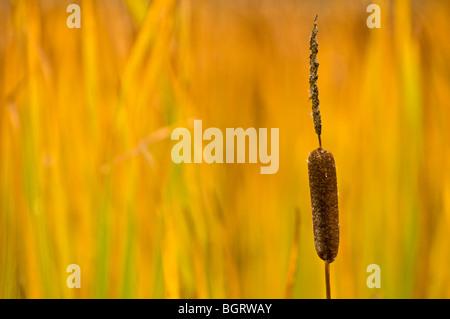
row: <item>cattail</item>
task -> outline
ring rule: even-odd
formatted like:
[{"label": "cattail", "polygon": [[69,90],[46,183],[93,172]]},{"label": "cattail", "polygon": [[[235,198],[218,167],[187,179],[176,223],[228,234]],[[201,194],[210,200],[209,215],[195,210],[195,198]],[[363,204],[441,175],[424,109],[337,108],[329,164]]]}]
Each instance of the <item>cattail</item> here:
[{"label": "cattail", "polygon": [[312,209],[314,238],[316,251],[320,258],[329,263],[333,262],[337,256],[339,243],[339,218],[338,203],[337,184],[335,163],[333,155],[329,151],[319,148],[310,153],[308,161],[309,180],[311,196],[311,205]]},{"label": "cattail", "polygon": [[316,133],[319,139],[319,148],[310,153],[308,160],[309,179],[313,220],[313,227],[315,247],[318,255],[325,263],[326,295],[328,299],[331,298],[330,287],[330,278],[329,264],[333,262],[337,256],[339,243],[339,222],[338,197],[336,171],[334,158],[331,152],[322,149],[321,134],[322,127],[318,95],[319,92],[317,84],[319,64],[317,60],[318,46],[316,36],[318,32],[316,23],[317,19],[316,15],[312,32],[310,39],[310,48],[312,52],[310,56],[310,98],[312,101],[313,120]]}]

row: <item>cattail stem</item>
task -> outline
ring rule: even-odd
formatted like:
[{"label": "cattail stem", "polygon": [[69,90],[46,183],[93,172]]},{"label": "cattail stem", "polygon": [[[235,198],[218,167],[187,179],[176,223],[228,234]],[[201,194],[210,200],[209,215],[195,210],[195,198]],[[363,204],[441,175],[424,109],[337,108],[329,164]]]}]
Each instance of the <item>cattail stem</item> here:
[{"label": "cattail stem", "polygon": [[326,299],[331,299],[331,295],[330,280],[330,265],[328,261],[325,261],[325,273],[326,291]]}]

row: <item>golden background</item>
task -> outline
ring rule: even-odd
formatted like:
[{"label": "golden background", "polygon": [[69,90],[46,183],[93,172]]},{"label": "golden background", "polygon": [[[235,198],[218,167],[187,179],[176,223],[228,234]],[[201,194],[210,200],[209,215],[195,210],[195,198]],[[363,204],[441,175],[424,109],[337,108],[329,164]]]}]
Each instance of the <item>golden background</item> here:
[{"label": "golden background", "polygon": [[[448,1],[375,1],[381,8],[381,29],[369,29],[366,25],[368,1],[203,1],[197,0],[1,1],[0,6],[0,298],[321,298],[325,297],[324,268],[314,249],[306,158],[318,145],[312,122],[309,95],[309,38],[315,13],[319,14],[319,91],[323,129],[323,147],[335,155],[338,180],[341,236],[338,258],[331,265],[331,286],[333,298],[450,298],[450,149],[448,141],[450,136],[450,55]],[[189,127],[193,119],[202,119],[204,127],[280,128],[280,167],[277,175],[259,175],[260,164],[174,164],[171,159],[171,131],[177,127]],[[68,29],[66,8],[71,2],[81,5],[81,29]],[[68,289],[66,266],[74,263],[81,267],[81,289]],[[366,282],[370,263],[381,267],[381,289],[368,289]]]}]

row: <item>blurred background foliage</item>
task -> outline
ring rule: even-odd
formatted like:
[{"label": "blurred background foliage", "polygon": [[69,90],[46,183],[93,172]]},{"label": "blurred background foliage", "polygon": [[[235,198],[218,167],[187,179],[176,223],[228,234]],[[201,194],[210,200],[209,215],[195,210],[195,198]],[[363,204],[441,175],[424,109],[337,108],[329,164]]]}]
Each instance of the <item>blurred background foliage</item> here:
[{"label": "blurred background foliage", "polygon": [[[448,141],[450,134],[450,43],[448,39],[450,1],[311,1],[89,0],[0,0],[0,298],[324,298],[325,292],[323,263],[314,250],[306,158],[318,143],[313,127],[309,97],[309,38],[315,13],[319,14],[319,85],[323,126],[322,143],[336,158],[339,194],[341,239],[338,257],[331,267],[332,297],[342,298],[450,298],[450,149]],[[260,164],[174,164],[171,159],[171,129],[190,126],[194,118],[203,120],[203,127],[278,127],[280,131],[280,170],[274,175],[259,175]],[[366,28],[367,6],[373,2],[381,6],[381,29]],[[81,5],[81,29],[66,28],[67,8],[72,2]],[[374,263],[381,266],[381,289],[368,289],[366,266]],[[68,289],[66,267],[73,263],[81,266],[81,289]]]}]

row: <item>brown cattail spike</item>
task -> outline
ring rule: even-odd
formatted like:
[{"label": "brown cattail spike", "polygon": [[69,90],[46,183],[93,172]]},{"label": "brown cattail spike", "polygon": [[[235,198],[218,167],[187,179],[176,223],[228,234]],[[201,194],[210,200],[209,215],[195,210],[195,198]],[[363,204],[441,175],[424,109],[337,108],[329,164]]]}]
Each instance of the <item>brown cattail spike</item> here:
[{"label": "brown cattail spike", "polygon": [[315,246],[317,253],[321,259],[329,263],[333,262],[337,256],[339,243],[339,222],[338,199],[337,183],[335,163],[333,155],[320,147],[309,154],[308,164],[309,178],[313,219],[313,226]]}]

